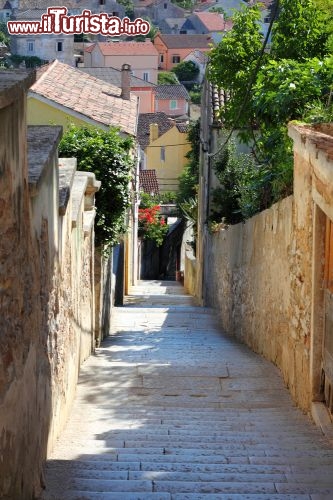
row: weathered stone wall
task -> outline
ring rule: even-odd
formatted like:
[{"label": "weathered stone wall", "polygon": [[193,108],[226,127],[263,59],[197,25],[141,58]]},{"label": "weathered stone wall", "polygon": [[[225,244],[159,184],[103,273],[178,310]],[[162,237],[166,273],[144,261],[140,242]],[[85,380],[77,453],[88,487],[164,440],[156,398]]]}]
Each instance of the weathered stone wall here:
[{"label": "weathered stone wall", "polygon": [[30,499],[38,495],[42,484],[42,465],[65,421],[74,397],[80,363],[90,354],[93,346],[94,304],[93,270],[94,252],[94,219],[93,194],[100,186],[88,174],[76,172],[75,160],[63,160],[58,167],[57,147],[61,134],[59,127],[30,127],[27,135],[25,116],[26,112],[26,90],[33,82],[33,78],[21,72],[3,72],[0,85],[0,319],[0,497],[6,499]]},{"label": "weathered stone wall", "polygon": [[184,288],[190,295],[195,296],[197,295],[196,290],[197,271],[196,268],[196,260],[192,252],[187,250],[185,253],[184,266]]},{"label": "weathered stone wall", "polygon": [[[261,354],[276,364],[282,371],[285,381],[297,403],[304,409],[308,409],[310,404],[309,379],[309,339],[311,306],[310,308],[311,256],[311,224],[307,226],[302,238],[295,234],[294,217],[294,198],[289,197],[246,222],[207,236],[206,254],[204,268],[204,293],[207,305],[217,308],[220,314],[223,328],[247,344],[256,352]],[[306,220],[310,223],[312,214],[306,213]]]},{"label": "weathered stone wall", "polygon": [[330,253],[329,244],[326,248],[326,226],[333,222],[333,124],[324,124],[312,126],[290,124],[289,133],[294,141],[294,194],[246,222],[210,235],[205,228],[199,232],[203,256],[202,265],[197,266],[198,283],[202,280],[204,302],[218,309],[224,329],[238,337],[256,351],[275,363],[280,369],[296,403],[305,410],[318,415],[317,408],[325,398],[322,385],[323,369],[330,370],[324,362],[323,348],[325,337],[325,318],[326,314],[325,295],[329,288],[325,271]]},{"label": "weathered stone wall", "polygon": [[39,484],[41,466],[45,451],[50,418],[51,402],[50,379],[50,363],[47,351],[46,316],[42,311],[44,298],[41,289],[42,280],[48,281],[48,277],[43,277],[39,265],[40,260],[47,260],[48,256],[38,252],[37,242],[32,239],[31,230],[26,149],[25,104],[25,90],[33,82],[32,78],[18,72],[9,77],[5,74],[1,77],[0,90],[0,287],[0,310],[1,320],[0,351],[1,355],[0,372],[0,497],[9,499],[20,498],[32,498],[35,486]]}]

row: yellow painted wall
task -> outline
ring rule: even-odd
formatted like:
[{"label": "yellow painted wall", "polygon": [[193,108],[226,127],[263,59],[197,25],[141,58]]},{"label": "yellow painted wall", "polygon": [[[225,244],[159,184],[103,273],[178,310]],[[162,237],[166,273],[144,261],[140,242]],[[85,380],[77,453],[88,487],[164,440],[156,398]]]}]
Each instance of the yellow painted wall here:
[{"label": "yellow painted wall", "polygon": [[[178,178],[188,160],[184,157],[190,148],[190,144],[185,144],[188,140],[187,134],[179,132],[176,126],[175,126],[160,137],[145,149],[146,157],[146,169],[155,169],[161,192],[166,191],[178,191]],[[165,161],[161,161],[161,147],[165,145]]]},{"label": "yellow painted wall", "polygon": [[71,123],[78,126],[85,126],[89,125],[85,120],[81,120],[66,113],[61,110],[47,104],[36,99],[32,97],[28,97],[27,108],[27,121],[28,125],[62,125],[65,132],[68,128]]}]

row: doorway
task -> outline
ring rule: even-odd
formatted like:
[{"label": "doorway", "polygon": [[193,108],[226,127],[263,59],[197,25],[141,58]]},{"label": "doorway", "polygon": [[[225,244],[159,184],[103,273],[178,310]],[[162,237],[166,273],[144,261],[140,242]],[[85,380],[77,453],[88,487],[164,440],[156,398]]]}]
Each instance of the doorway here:
[{"label": "doorway", "polygon": [[323,335],[322,358],[321,381],[321,389],[325,405],[326,405],[332,418],[333,414],[333,223],[326,215],[325,242],[325,257],[324,280],[324,330]]}]

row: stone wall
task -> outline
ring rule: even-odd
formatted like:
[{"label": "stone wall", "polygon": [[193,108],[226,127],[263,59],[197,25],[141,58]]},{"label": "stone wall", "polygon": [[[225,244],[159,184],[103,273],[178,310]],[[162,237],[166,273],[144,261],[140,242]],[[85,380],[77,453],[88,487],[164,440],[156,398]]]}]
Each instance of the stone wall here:
[{"label": "stone wall", "polygon": [[203,227],[200,236],[199,248],[203,260],[197,268],[199,288],[198,299],[202,298],[204,304],[216,308],[220,315],[223,328],[274,363],[281,369],[285,382],[297,404],[306,411],[316,412],[315,408],[324,400],[322,385],[323,347],[325,308],[324,300],[325,278],[324,270],[325,254],[325,235],[326,221],[333,221],[333,127],[328,125],[312,127],[290,125],[290,134],[294,141],[294,194],[242,224],[235,225],[211,234]]},{"label": "stone wall", "polygon": [[207,305],[217,308],[220,314],[223,328],[247,344],[256,352],[261,354],[279,366],[286,382],[293,396],[301,407],[309,408],[309,344],[307,340],[309,329],[309,291],[305,285],[304,275],[311,275],[311,267],[306,269],[305,261],[301,271],[299,262],[300,249],[296,247],[293,220],[293,197],[289,197],[276,204],[270,209],[259,214],[243,224],[235,225],[208,236],[204,270],[204,293]]},{"label": "stone wall", "polygon": [[188,293],[193,296],[197,296],[196,289],[197,272],[196,265],[196,260],[194,256],[192,251],[187,250],[185,251],[184,268],[184,287],[187,292]]},{"label": "stone wall", "polygon": [[0,304],[1,324],[0,347],[1,358],[0,371],[0,446],[1,453],[0,470],[0,497],[9,499],[18,498],[31,498],[34,491],[34,486],[38,485],[43,456],[42,449],[45,455],[47,433],[50,421],[51,400],[50,381],[50,363],[47,352],[46,333],[46,315],[42,313],[44,297],[41,293],[41,280],[48,279],[41,275],[39,262],[47,259],[47,255],[39,254],[37,244],[31,236],[30,207],[26,150],[25,104],[25,91],[33,81],[33,77],[28,77],[23,73],[17,72],[12,75],[2,74],[0,85],[0,226],[1,230],[0,245]]},{"label": "stone wall", "polygon": [[66,419],[74,397],[80,363],[91,353],[93,347],[94,303],[93,269],[94,255],[94,217],[93,196],[99,185],[89,174],[77,172],[75,160],[57,160],[57,146],[61,136],[61,128],[55,127],[26,127],[26,91],[35,78],[19,71],[3,71],[0,84],[0,304],[1,326],[0,349],[0,497],[6,499],[29,499],[39,495],[42,484],[42,465]]}]

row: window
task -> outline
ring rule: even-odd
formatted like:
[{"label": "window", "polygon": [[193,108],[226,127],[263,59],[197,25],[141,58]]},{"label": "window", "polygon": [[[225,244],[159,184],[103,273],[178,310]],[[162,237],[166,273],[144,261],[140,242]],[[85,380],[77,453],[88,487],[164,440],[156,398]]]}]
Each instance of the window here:
[{"label": "window", "polygon": [[57,41],[56,44],[56,51],[58,52],[62,52],[63,50],[63,41]]},{"label": "window", "polygon": [[170,103],[170,110],[174,110],[178,108],[178,105],[177,100],[171,100]]},{"label": "window", "polygon": [[116,17],[120,17],[119,14],[119,12],[117,11],[113,11],[112,14],[112,16]]},{"label": "window", "polygon": [[35,46],[35,42],[33,41],[28,41],[27,44],[27,49],[28,53],[34,53]]},{"label": "window", "polygon": [[164,56],[162,53],[160,56],[160,63],[163,63],[164,61]]},{"label": "window", "polygon": [[99,4],[100,2],[100,5],[105,5],[105,0],[100,0]]},{"label": "window", "polygon": [[172,63],[174,64],[178,64],[180,61],[180,56],[176,55],[172,56]]},{"label": "window", "polygon": [[163,145],[160,150],[160,160],[163,162],[165,162],[165,148]]},{"label": "window", "polygon": [[167,9],[168,6],[167,3],[164,3],[164,9]]},{"label": "window", "polygon": [[143,75],[143,80],[145,81],[149,81],[149,74],[148,72],[144,72]]}]

